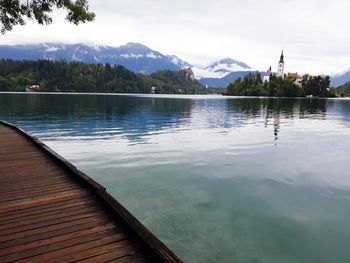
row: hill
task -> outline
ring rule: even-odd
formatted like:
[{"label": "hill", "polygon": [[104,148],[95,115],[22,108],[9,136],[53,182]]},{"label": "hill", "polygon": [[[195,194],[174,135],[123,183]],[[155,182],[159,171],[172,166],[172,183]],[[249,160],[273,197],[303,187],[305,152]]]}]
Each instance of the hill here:
[{"label": "hill", "polygon": [[81,43],[77,44],[49,43],[22,45],[0,45],[0,59],[25,60],[43,60],[58,61],[63,60],[67,62],[81,62],[91,64],[100,64],[121,65],[134,72],[148,75],[161,70],[170,70],[177,71],[183,68],[192,68],[196,79],[203,79],[200,83],[215,83],[209,86],[217,87],[226,87],[228,83],[236,79],[236,76],[242,76],[239,72],[247,71],[247,73],[252,70],[248,65],[243,62],[230,58],[226,58],[213,63],[209,66],[199,67],[189,64],[178,57],[174,55],[165,55],[146,46],[139,43],[131,42],[119,47],[115,47],[100,45],[90,45]]},{"label": "hill", "polygon": [[345,83],[350,82],[350,69],[349,69],[345,71],[336,75],[331,78],[331,85],[334,87],[338,87],[345,84]]},{"label": "hill", "polygon": [[344,96],[348,96],[349,98],[350,94],[350,82],[347,82],[347,83],[339,87],[338,89]]},{"label": "hill", "polygon": [[205,88],[194,79],[185,71],[163,71],[155,73],[151,75],[138,74],[131,71],[122,66],[112,66],[108,64],[88,64],[80,62],[76,62],[68,63],[64,61],[50,61],[46,60],[32,61],[22,61],[0,60],[0,91],[25,91],[26,87],[31,86],[35,91],[62,92],[92,92],[133,93],[167,93],[172,94],[176,93],[191,94],[206,93]]},{"label": "hill", "polygon": [[168,69],[169,70],[179,70],[183,67],[189,67],[190,65],[175,56],[167,56],[153,50],[148,47],[138,43],[131,43],[118,47],[103,46],[99,45],[73,44],[47,43],[42,44],[26,45],[0,45],[0,58],[16,60],[45,60],[56,61],[63,60],[67,62],[82,62],[92,64],[102,64],[121,65],[132,71],[139,73],[150,74],[160,70]]}]

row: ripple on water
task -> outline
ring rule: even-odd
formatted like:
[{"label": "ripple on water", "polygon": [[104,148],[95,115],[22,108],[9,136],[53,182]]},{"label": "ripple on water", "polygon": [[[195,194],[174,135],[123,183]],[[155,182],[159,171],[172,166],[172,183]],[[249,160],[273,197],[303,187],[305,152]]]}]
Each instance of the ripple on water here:
[{"label": "ripple on water", "polygon": [[102,184],[181,257],[187,262],[301,262],[347,262],[350,257],[348,246],[350,239],[350,179],[348,169],[350,145],[350,100],[325,100],[242,98],[171,96],[40,95],[0,94],[0,118],[17,124],[40,139]]}]

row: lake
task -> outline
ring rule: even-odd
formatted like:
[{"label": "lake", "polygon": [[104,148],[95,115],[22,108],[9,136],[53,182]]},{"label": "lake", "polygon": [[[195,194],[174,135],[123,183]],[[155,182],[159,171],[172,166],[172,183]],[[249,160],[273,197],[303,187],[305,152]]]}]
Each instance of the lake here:
[{"label": "lake", "polygon": [[306,262],[350,262],[350,100],[299,99],[235,98],[215,96],[147,96],[48,94],[4,94],[0,95],[0,119],[14,123],[41,140],[101,184],[144,224],[186,262],[269,262]]}]

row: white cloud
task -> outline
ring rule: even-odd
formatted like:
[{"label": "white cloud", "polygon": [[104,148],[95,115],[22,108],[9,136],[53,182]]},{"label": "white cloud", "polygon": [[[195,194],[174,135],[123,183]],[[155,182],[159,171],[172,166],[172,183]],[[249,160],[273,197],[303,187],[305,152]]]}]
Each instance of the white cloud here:
[{"label": "white cloud", "polygon": [[95,22],[77,26],[71,25],[65,21],[63,12],[55,12],[54,19],[54,24],[44,27],[31,22],[24,27],[18,27],[1,38],[1,43],[25,43],[58,41],[71,43],[82,42],[115,46],[121,45],[131,41],[144,43],[154,49],[166,54],[175,54],[187,61],[202,66],[225,57],[231,57],[245,62],[253,68],[264,70],[270,66],[276,67],[281,49],[285,50],[287,70],[292,71],[316,73],[336,73],[350,67],[350,53],[347,49],[350,45],[350,36],[348,28],[348,10],[350,10],[350,1],[344,0],[327,1],[323,0],[268,0],[264,1],[252,0],[239,1],[235,0],[179,0],[175,1],[165,0],[90,0],[90,7],[97,15]]}]

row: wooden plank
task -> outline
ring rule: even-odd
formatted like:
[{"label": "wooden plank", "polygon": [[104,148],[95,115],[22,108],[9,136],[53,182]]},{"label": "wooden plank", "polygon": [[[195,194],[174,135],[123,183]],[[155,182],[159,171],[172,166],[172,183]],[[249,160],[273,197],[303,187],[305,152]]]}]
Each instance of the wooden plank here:
[{"label": "wooden plank", "polygon": [[69,191],[65,192],[61,192],[57,194],[47,195],[34,198],[33,198],[29,200],[25,200],[17,201],[17,200],[4,203],[0,203],[0,211],[8,211],[33,206],[35,205],[48,203],[53,201],[70,199],[71,198],[76,198],[82,195],[86,195],[86,193],[85,192],[77,191]]},{"label": "wooden plank", "polygon": [[36,216],[29,217],[27,216],[22,219],[23,220],[18,220],[9,222],[6,224],[1,224],[0,227],[0,236],[6,230],[18,231],[18,227],[22,227],[26,229],[29,229],[29,227],[35,227],[39,225],[39,223],[44,223],[49,224],[51,219],[52,220],[57,220],[54,222],[59,222],[59,220],[64,219],[65,221],[75,216],[92,213],[96,211],[100,211],[100,207],[96,206],[87,206],[89,207],[77,208],[72,210],[66,210],[62,212],[56,213],[58,212],[52,213],[42,213],[40,217]]},{"label": "wooden plank", "polygon": [[131,245],[123,248],[117,249],[109,250],[102,254],[80,260],[77,262],[81,263],[85,263],[106,262],[112,262],[110,261],[119,262],[134,262],[136,261],[145,259],[145,255],[143,254],[138,253],[140,249],[136,247]]},{"label": "wooden plank", "polygon": [[26,243],[17,245],[6,249],[0,249],[0,256],[16,253],[20,251],[27,250],[46,245],[55,243],[60,242],[71,239],[105,231],[106,231],[117,228],[116,224],[112,223],[107,224],[95,226],[96,227],[88,227],[85,229],[80,230],[76,231],[69,231],[68,233],[43,239],[35,240],[31,242]]},{"label": "wooden plank", "polygon": [[[141,254],[137,252],[138,253],[136,253],[119,258],[115,258],[111,260],[106,261],[104,262],[115,263],[131,263],[129,262],[135,263],[142,262],[146,262],[147,259],[146,259],[145,255]],[[95,262],[97,262],[96,260]]]},{"label": "wooden plank", "polygon": [[90,229],[97,226],[102,226],[111,222],[107,216],[103,218],[89,218],[82,220],[80,220],[78,224],[74,222],[70,224],[66,224],[65,226],[54,229],[48,230],[43,232],[25,236],[18,238],[8,240],[0,243],[0,249],[9,249],[10,247],[14,247],[19,245],[26,244],[31,242],[40,241],[54,237],[64,235],[68,233],[72,233],[82,231],[86,229]]},{"label": "wooden plank", "polygon": [[88,245],[92,247],[100,241],[103,240],[102,242],[106,240],[113,242],[126,239],[126,236],[122,233],[116,233],[112,230],[108,230],[100,232],[96,232],[83,236],[81,236],[59,242],[50,244],[43,245],[34,249],[29,249],[6,255],[0,257],[0,261],[5,263],[15,261],[26,260],[26,262],[46,262],[50,259],[59,256],[59,257],[63,256],[67,253],[71,253],[78,252]]},{"label": "wooden plank", "polygon": [[10,235],[23,232],[24,231],[34,230],[40,228],[48,227],[50,226],[78,220],[90,217],[99,216],[102,214],[98,212],[100,210],[95,208],[91,211],[87,212],[83,212],[80,214],[72,215],[65,217],[53,217],[53,219],[49,218],[50,219],[38,222],[34,220],[29,220],[23,225],[19,225],[14,228],[8,228],[1,230],[0,235],[0,239],[4,236]]},{"label": "wooden plank", "polygon": [[84,195],[78,199],[76,199],[56,200],[46,204],[41,204],[28,208],[18,209],[10,211],[0,213],[0,220],[2,218],[1,217],[12,216],[23,216],[28,214],[29,215],[36,212],[46,211],[46,208],[49,212],[50,211],[57,208],[58,209],[62,206],[72,204],[83,202],[87,202],[87,203],[96,201],[92,198],[86,198],[88,195],[88,193],[84,199]]},{"label": "wooden plank", "polygon": [[[140,250],[141,249],[131,244],[123,246],[119,243],[112,243],[114,244],[110,244],[103,246],[101,246],[96,249],[91,249],[75,254],[74,259],[78,262],[107,262],[113,260],[119,259],[133,255],[139,252]],[[134,262],[130,260],[133,258],[129,257],[127,262]],[[145,257],[144,253],[142,257]],[[140,256],[137,257],[140,258]]]},{"label": "wooden plank", "polygon": [[0,121],[0,262],[70,262],[74,261],[101,262],[113,261],[118,262],[182,262],[177,257],[118,202],[106,192],[105,188],[89,177],[38,140],[32,137],[16,127]]},{"label": "wooden plank", "polygon": [[63,183],[58,182],[48,188],[43,187],[43,185],[36,186],[38,185],[33,186],[29,185],[18,187],[11,187],[11,189],[8,188],[6,189],[1,193],[0,194],[0,200],[3,196],[4,197],[11,195],[16,195],[26,193],[37,193],[44,192],[49,190],[53,190],[66,188],[71,187],[79,187],[78,185],[67,182]]},{"label": "wooden plank", "polygon": [[[79,262],[82,260],[101,255],[108,253],[113,253],[114,251],[118,251],[124,248],[131,250],[129,241],[119,241],[121,242],[116,242],[102,245],[84,250],[82,250],[78,252],[73,254],[73,256],[67,256],[59,258],[56,258],[49,261],[51,263],[65,262],[69,261],[74,262]],[[97,262],[104,262],[102,261],[94,261]],[[156,262],[158,261],[153,261]]]},{"label": "wooden plank", "polygon": [[65,213],[63,212],[73,210],[84,208],[86,207],[97,206],[97,203],[92,200],[82,200],[84,201],[71,200],[74,202],[59,204],[58,205],[51,207],[33,210],[27,209],[21,213],[12,214],[0,217],[0,226],[3,225],[16,222],[21,221],[32,218],[41,217],[45,212],[45,215],[49,215]]},{"label": "wooden plank", "polygon": [[0,241],[1,243],[6,241],[20,239],[26,237],[30,235],[34,235],[52,231],[65,228],[67,227],[74,226],[78,224],[80,224],[80,222],[85,222],[91,220],[102,220],[108,218],[108,216],[104,215],[88,215],[83,218],[75,219],[77,220],[72,220],[55,224],[49,225],[45,227],[37,228],[26,230],[20,231],[22,232],[11,233],[7,235],[4,235],[0,237]]},{"label": "wooden plank", "polygon": [[[13,167],[10,169],[4,170],[6,169],[1,169],[2,174],[1,179],[2,182],[10,182],[15,180],[19,178],[21,178],[21,180],[31,180],[36,179],[34,180],[45,179],[52,179],[52,176],[56,176],[55,179],[65,179],[65,181],[69,181],[68,178],[69,178],[65,173],[65,172],[58,169],[49,168],[43,169],[33,169],[29,166],[27,167]],[[18,171],[23,169],[19,175]],[[39,164],[42,165],[44,164]],[[30,169],[32,170],[27,170]]]},{"label": "wooden plank", "polygon": [[[86,238],[85,243],[81,243],[81,239],[77,239],[79,243],[75,245],[74,241],[70,241],[74,245],[69,245],[65,241],[64,245],[68,245],[67,247],[57,249],[57,244],[52,248],[53,250],[49,252],[45,253],[38,254],[35,256],[25,258],[16,261],[19,263],[30,263],[45,262],[47,263],[54,260],[59,258],[60,262],[63,257],[69,255],[69,258],[72,258],[71,255],[75,255],[82,251],[102,246],[106,244],[109,244],[118,242],[122,247],[130,243],[125,241],[127,237],[123,234],[118,234],[110,235],[106,234],[108,235],[102,237],[98,236],[91,236],[90,238]],[[123,240],[125,242],[119,242]],[[4,262],[9,262],[5,260]]]},{"label": "wooden plank", "polygon": [[35,181],[31,181],[33,182],[23,180],[22,182],[18,182],[18,184],[16,181],[9,183],[1,183],[2,187],[3,187],[8,190],[12,190],[10,189],[16,190],[20,188],[21,187],[26,187],[30,185],[30,186],[35,187],[43,187],[41,188],[49,187],[55,184],[56,183],[69,183],[69,181],[59,179],[57,180],[48,179],[46,180],[38,180],[37,182],[35,178],[31,179]]},{"label": "wooden plank", "polygon": [[78,191],[82,189],[74,185],[70,185],[63,187],[59,188],[49,187],[45,190],[45,189],[34,191],[20,192],[16,194],[9,194],[5,196],[0,197],[0,204],[3,203],[13,201],[26,200],[35,198],[39,198],[42,196],[46,196],[49,194],[51,195],[60,193],[65,192]]}]

